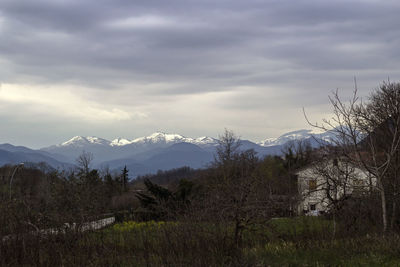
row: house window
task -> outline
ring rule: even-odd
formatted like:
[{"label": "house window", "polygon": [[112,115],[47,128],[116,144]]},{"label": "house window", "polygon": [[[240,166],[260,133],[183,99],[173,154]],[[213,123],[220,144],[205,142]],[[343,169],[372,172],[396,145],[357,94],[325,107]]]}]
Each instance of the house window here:
[{"label": "house window", "polygon": [[316,204],[310,204],[310,209],[311,211],[315,211],[316,209]]},{"label": "house window", "polygon": [[313,180],[309,180],[309,190],[316,190],[317,186],[317,183],[315,179],[311,179]]},{"label": "house window", "polygon": [[355,179],[353,183],[355,187],[362,187],[363,185],[363,181],[359,179],[356,180]]},{"label": "house window", "polygon": [[352,194],[356,196],[361,196],[363,193],[364,189],[364,185],[362,180],[355,180],[353,183],[353,190]]}]

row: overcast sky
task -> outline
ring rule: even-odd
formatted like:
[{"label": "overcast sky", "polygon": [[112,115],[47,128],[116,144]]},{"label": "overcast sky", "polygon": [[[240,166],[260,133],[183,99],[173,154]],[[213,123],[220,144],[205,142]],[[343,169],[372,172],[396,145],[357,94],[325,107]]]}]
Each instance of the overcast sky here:
[{"label": "overcast sky", "polygon": [[258,141],[293,130],[309,128],[302,113],[303,106],[312,120],[318,121],[330,114],[328,95],[338,87],[344,97],[352,93],[353,77],[357,77],[360,94],[366,96],[384,80],[400,81],[400,1],[381,1],[333,1],[180,0],[147,0],[143,1],[121,0],[0,0],[0,143],[11,143],[36,148],[62,142],[76,135],[97,136],[109,139],[120,137],[131,139],[161,131],[196,137],[207,135],[216,137],[228,127],[243,138]]}]

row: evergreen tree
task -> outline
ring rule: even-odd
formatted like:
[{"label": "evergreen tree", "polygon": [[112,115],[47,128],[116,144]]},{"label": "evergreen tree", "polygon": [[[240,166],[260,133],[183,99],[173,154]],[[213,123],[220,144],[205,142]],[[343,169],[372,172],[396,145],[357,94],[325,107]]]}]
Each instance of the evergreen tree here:
[{"label": "evergreen tree", "polygon": [[123,191],[126,192],[128,191],[128,183],[129,179],[128,174],[129,170],[127,169],[126,164],[123,170],[122,169],[122,174],[121,179]]}]

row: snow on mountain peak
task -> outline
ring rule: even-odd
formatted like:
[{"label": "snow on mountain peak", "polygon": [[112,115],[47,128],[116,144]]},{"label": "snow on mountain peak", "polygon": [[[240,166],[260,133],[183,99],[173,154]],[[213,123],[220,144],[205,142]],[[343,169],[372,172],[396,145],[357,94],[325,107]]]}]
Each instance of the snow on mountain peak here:
[{"label": "snow on mountain peak", "polygon": [[147,138],[152,139],[164,139],[169,141],[177,139],[181,139],[186,138],[178,134],[170,134],[162,132],[156,132],[154,133]]},{"label": "snow on mountain peak", "polygon": [[178,134],[169,134],[161,132],[156,132],[148,136],[137,138],[132,141],[132,143],[169,143],[186,142],[190,140],[190,139]]},{"label": "snow on mountain peak", "polygon": [[199,137],[194,140],[194,143],[198,145],[216,145],[218,144],[218,140],[214,138],[206,136],[202,136],[204,137]]},{"label": "snow on mountain peak", "polygon": [[187,138],[181,135],[177,134],[164,134],[164,137],[167,142],[171,142],[184,140],[187,141],[185,140],[189,140],[192,138]]},{"label": "snow on mountain peak", "polygon": [[95,144],[106,145],[110,142],[104,139],[92,136],[85,137],[81,136],[75,136],[69,140],[60,144],[59,146],[83,146],[86,144]]},{"label": "snow on mountain peak", "polygon": [[312,130],[302,129],[303,130],[298,130],[289,132],[282,135],[277,138],[269,138],[258,143],[259,145],[264,146],[269,146],[282,145],[289,141],[297,140],[301,140],[312,136]]},{"label": "snow on mountain peak", "polygon": [[298,130],[289,132],[282,135],[278,138],[285,138],[292,139],[292,140],[304,138],[310,136],[312,134],[312,130],[302,129],[303,130]]},{"label": "snow on mountain peak", "polygon": [[87,145],[101,145],[115,147],[120,147],[133,144],[131,145],[161,144],[165,145],[168,144],[172,144],[184,142],[202,146],[214,145],[218,144],[217,139],[211,137],[205,136],[194,138],[186,137],[182,135],[173,133],[166,133],[158,131],[150,135],[141,137],[131,140],[123,138],[117,138],[110,141],[100,138],[92,136],[85,137],[81,136],[76,136],[65,142],[56,146],[70,146],[83,147]]},{"label": "snow on mountain peak", "polygon": [[[118,138],[111,141],[92,136],[86,137],[80,136],[76,136],[65,142],[56,146],[68,146],[83,147],[87,145],[98,145],[114,147],[120,147],[130,145],[166,145],[179,143],[183,142],[190,143],[203,147],[215,146],[218,145],[218,140],[214,138],[205,136],[194,138],[186,137],[180,134],[168,133],[157,131],[150,135],[137,138],[133,140],[122,138]],[[316,130],[303,129],[301,130],[292,131],[282,135],[277,138],[269,138],[257,143],[257,144],[265,147],[272,146],[282,145],[290,141],[307,139],[313,136],[322,140],[329,142],[335,139],[333,132],[324,132]]]},{"label": "snow on mountain peak", "polygon": [[74,137],[67,141],[60,144],[62,145],[59,146],[66,146],[75,144],[79,142],[84,142],[85,140],[85,138],[81,136],[74,136]]},{"label": "snow on mountain peak", "polygon": [[276,142],[278,138],[268,138],[262,141],[257,143],[258,144],[262,146],[271,146],[275,145],[275,141]]},{"label": "snow on mountain peak", "polygon": [[277,138],[269,138],[260,142],[258,142],[258,144],[265,147],[269,146],[282,145],[290,141],[307,139],[308,138],[315,137],[323,140],[328,142],[333,139],[333,134],[329,132],[324,132],[319,130],[301,129],[303,130],[298,130],[289,132],[282,135]]},{"label": "snow on mountain peak", "polygon": [[116,139],[115,139],[110,142],[110,146],[122,146],[127,145],[132,143],[133,142],[123,138],[118,138]]},{"label": "snow on mountain peak", "polygon": [[94,144],[100,144],[105,145],[110,143],[109,141],[104,139],[92,136],[88,136],[90,137],[86,137],[86,139],[89,143]]}]

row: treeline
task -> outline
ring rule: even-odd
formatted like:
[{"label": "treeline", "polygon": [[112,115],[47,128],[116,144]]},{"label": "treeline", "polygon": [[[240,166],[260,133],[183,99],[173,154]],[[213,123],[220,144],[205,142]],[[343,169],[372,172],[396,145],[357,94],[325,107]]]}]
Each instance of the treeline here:
[{"label": "treeline", "polygon": [[[0,236],[24,233],[52,227],[58,227],[68,223],[83,223],[94,219],[103,214],[118,211],[130,205],[125,202],[118,202],[118,199],[123,197],[128,190],[127,183],[127,170],[121,170],[121,175],[112,175],[108,172],[101,173],[97,170],[88,168],[89,164],[82,164],[74,171],[54,171],[44,172],[42,166],[37,167],[24,165],[7,165],[0,168],[0,215]],[[87,163],[89,163],[88,154],[81,156],[80,160],[86,157]]]},{"label": "treeline", "polygon": [[131,185],[135,187],[139,187],[144,184],[145,180],[149,180],[153,183],[155,183],[159,185],[166,186],[178,183],[182,179],[193,179],[199,176],[202,170],[196,170],[186,166],[185,167],[177,168],[169,170],[158,170],[156,174],[141,175],[137,177],[131,181]]}]

